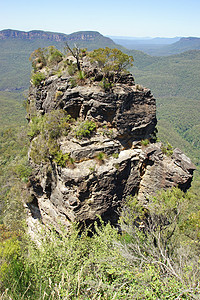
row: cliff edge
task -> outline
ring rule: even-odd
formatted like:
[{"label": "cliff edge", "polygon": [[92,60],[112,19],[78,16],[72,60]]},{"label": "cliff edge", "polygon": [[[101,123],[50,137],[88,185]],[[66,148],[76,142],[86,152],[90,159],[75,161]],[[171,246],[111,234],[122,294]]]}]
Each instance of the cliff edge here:
[{"label": "cliff edge", "polygon": [[[156,102],[150,90],[135,84],[133,76],[121,69],[111,71],[107,64],[103,66],[90,55],[83,51],[79,58],[80,70],[77,66],[77,59],[74,55],[61,56],[52,64],[46,57],[46,62],[39,60],[37,55],[34,55],[33,64],[35,71],[33,75],[29,92],[28,115],[30,126],[29,134],[31,139],[29,154],[29,159],[33,169],[33,173],[30,179],[30,191],[34,199],[28,205],[34,218],[40,218],[46,225],[52,225],[59,231],[60,224],[68,227],[74,221],[90,223],[97,219],[98,214],[104,220],[116,225],[119,209],[128,195],[137,195],[139,200],[147,202],[150,196],[155,194],[157,190],[177,186],[186,191],[190,185],[195,167],[188,158],[179,149],[171,150],[156,141]],[[36,81],[36,73],[40,80]]]}]

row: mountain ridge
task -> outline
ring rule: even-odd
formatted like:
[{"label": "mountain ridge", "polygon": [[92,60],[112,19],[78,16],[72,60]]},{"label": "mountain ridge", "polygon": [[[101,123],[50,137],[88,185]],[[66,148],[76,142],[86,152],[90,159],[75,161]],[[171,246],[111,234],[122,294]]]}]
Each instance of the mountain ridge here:
[{"label": "mountain ridge", "polygon": [[13,39],[17,38],[33,40],[31,39],[42,39],[55,41],[60,42],[76,40],[89,41],[93,40],[92,41],[96,38],[103,38],[110,41],[114,43],[110,38],[106,37],[103,36],[103,35],[96,31],[80,31],[69,34],[45,31],[40,30],[22,31],[10,29],[5,29],[0,31],[0,40],[4,40],[9,38],[13,38]]}]

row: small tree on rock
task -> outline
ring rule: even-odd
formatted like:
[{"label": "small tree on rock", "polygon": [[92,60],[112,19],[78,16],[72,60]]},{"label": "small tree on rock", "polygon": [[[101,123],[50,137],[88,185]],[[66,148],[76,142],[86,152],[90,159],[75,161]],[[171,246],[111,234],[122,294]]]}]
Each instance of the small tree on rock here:
[{"label": "small tree on rock", "polygon": [[124,53],[118,49],[113,49],[106,47],[107,48],[102,48],[96,49],[93,51],[89,53],[92,62],[97,62],[99,67],[105,74],[111,71],[121,72],[122,71],[126,70],[127,67],[133,65],[133,57],[128,55]]}]

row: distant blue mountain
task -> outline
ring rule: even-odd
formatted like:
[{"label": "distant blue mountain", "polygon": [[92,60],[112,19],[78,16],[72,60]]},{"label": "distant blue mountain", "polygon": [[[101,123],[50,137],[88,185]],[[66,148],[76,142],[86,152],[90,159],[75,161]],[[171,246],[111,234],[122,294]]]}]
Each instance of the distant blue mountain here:
[{"label": "distant blue mountain", "polygon": [[158,38],[160,37],[154,38],[138,38],[114,37],[112,38],[114,42],[123,46],[129,49],[140,50],[148,54],[155,56],[165,56],[177,54],[187,51],[192,50],[200,50],[200,38],[196,37],[185,37],[179,38],[181,37],[169,38]]},{"label": "distant blue mountain", "polygon": [[169,38],[161,37],[152,38],[148,37],[142,37],[140,38],[136,37],[114,36],[108,36],[116,43],[118,43],[124,46],[137,44],[148,45],[146,44],[155,45],[166,45],[174,43],[180,40],[182,38],[180,37]]}]

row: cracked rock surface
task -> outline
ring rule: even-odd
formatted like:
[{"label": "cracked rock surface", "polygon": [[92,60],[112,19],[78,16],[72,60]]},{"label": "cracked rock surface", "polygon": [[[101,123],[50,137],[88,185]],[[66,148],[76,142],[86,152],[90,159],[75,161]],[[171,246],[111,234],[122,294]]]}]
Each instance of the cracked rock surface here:
[{"label": "cracked rock surface", "polygon": [[[97,219],[98,214],[104,220],[116,225],[119,209],[128,195],[137,195],[139,200],[145,201],[158,190],[178,186],[185,191],[190,185],[195,167],[190,160],[179,149],[175,149],[170,157],[163,154],[161,148],[161,143],[151,143],[145,147],[141,145],[140,141],[146,139],[150,140],[155,131],[156,122],[156,102],[149,89],[138,90],[135,85],[133,77],[129,74],[117,81],[110,91],[105,91],[100,87],[98,82],[90,82],[73,88],[69,85],[70,80],[69,76],[50,76],[37,87],[31,85],[29,93],[29,102],[36,110],[38,114],[43,115],[57,109],[63,109],[75,119],[79,121],[91,120],[97,123],[97,130],[91,137],[79,139],[72,135],[60,138],[59,143],[61,153],[69,153],[73,159],[73,165],[60,166],[49,157],[49,161],[36,164],[30,159],[34,171],[30,180],[31,186],[30,190],[34,200],[29,206],[33,217],[37,218],[35,210],[44,224],[52,225],[59,231],[60,225],[68,226],[74,221],[90,223]],[[102,159],[97,158],[99,152],[104,154]],[[55,96],[59,90],[59,97]]]}]

